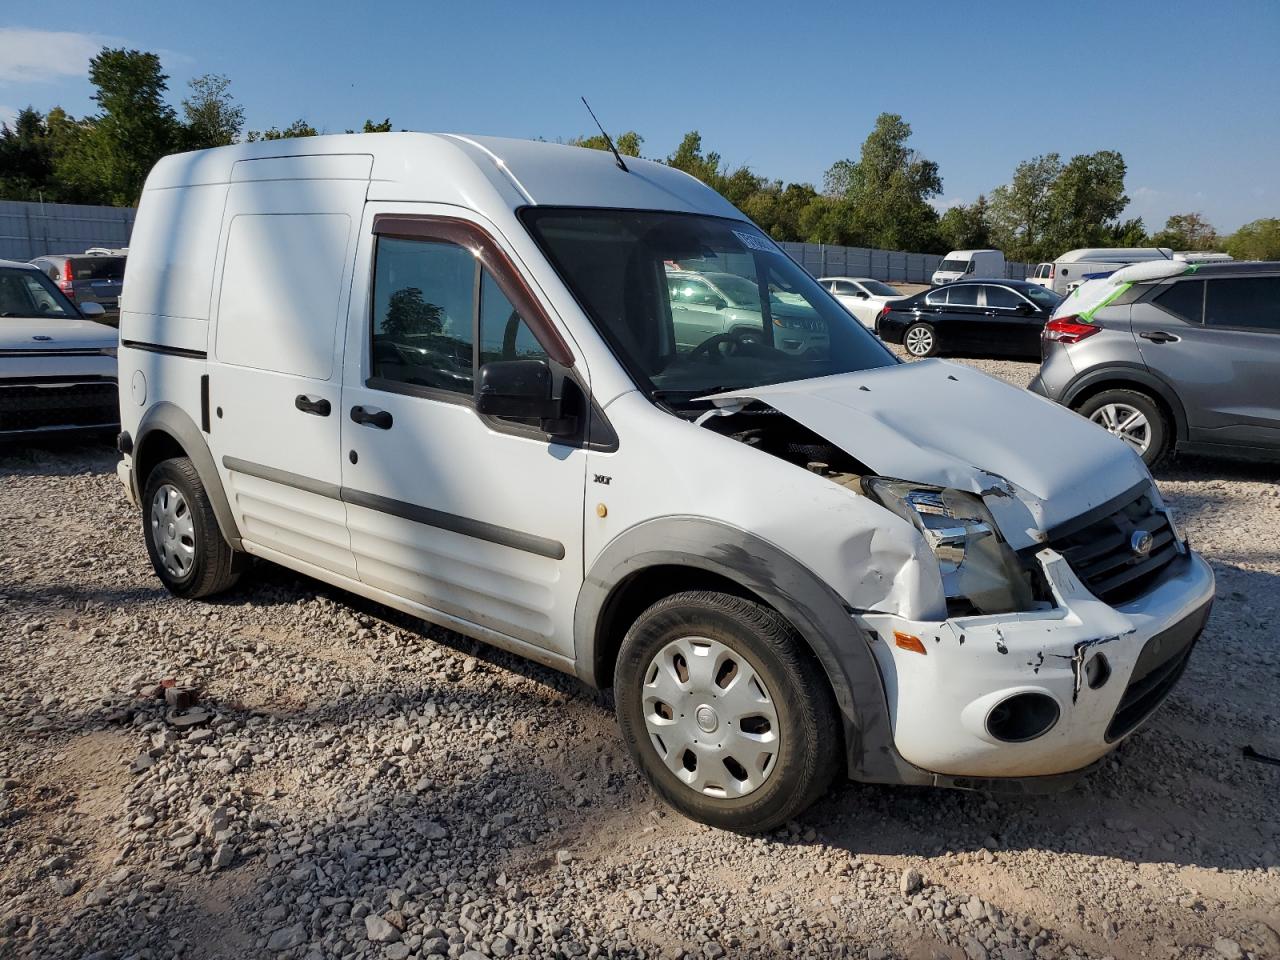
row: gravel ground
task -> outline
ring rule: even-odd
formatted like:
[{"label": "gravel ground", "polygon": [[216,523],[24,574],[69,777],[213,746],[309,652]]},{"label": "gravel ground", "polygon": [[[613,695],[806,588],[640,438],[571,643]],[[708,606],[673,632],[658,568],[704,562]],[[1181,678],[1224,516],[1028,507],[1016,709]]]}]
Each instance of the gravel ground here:
[{"label": "gravel ground", "polygon": [[[149,570],[136,517],[113,476],[114,452],[100,444],[0,453],[0,957],[374,957],[901,957],[1280,957],[1280,768],[1242,758],[1242,746],[1280,757],[1279,659],[1272,630],[1280,605],[1280,496],[1273,467],[1186,460],[1161,473],[1160,483],[1219,576],[1218,608],[1184,679],[1162,711],[1077,790],[1050,798],[1006,798],[933,790],[840,784],[801,821],[764,838],[744,838],[695,825],[665,810],[630,768],[607,699],[564,677],[273,567],[258,566],[234,593],[214,603],[170,599]],[[160,683],[198,689],[199,705],[183,714],[167,710]],[[1032,365],[977,361],[985,371],[1025,384]]]}]

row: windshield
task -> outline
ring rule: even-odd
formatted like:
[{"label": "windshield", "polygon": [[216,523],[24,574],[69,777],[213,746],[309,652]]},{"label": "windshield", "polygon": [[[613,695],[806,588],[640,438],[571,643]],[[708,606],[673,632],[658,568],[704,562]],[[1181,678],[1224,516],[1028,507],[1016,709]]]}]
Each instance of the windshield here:
[{"label": "windshield", "polygon": [[903,295],[898,290],[887,284],[874,280],[864,280],[860,282],[864,289],[874,296],[898,297]]},{"label": "windshield", "polygon": [[1020,288],[1020,292],[1044,309],[1051,311],[1061,302],[1061,296],[1042,286],[1032,285],[1025,288]]},{"label": "windshield", "polygon": [[969,267],[970,261],[957,259],[947,259],[942,261],[938,269],[942,271],[964,273]]},{"label": "windshield", "polygon": [[[521,214],[526,226],[606,341],[640,387],[655,398],[677,407],[705,394],[892,365],[899,361],[804,271],[754,226],[742,221],[668,212],[591,209],[526,208]],[[725,293],[730,287],[755,290],[747,311],[717,299],[705,303],[683,290],[696,288],[700,274]]]},{"label": "windshield", "polygon": [[42,317],[63,318],[78,318],[80,313],[40,270],[0,267],[0,317],[38,318]]}]

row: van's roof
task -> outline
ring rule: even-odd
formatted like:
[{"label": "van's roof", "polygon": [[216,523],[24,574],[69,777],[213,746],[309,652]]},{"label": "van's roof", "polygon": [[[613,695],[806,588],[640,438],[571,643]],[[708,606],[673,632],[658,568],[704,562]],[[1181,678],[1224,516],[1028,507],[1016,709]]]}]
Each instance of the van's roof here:
[{"label": "van's roof", "polygon": [[1081,248],[1068,251],[1056,259],[1058,263],[1087,261],[1118,262],[1144,260],[1171,259],[1173,252],[1170,248],[1147,247],[1149,248]]},{"label": "van's roof", "polygon": [[[629,172],[621,171],[609,152],[546,142],[482,136],[401,132],[320,136],[255,142],[167,156],[158,162],[148,178],[146,190],[268,179],[302,179],[267,169],[255,174],[253,161],[293,157],[369,157],[369,199],[456,203],[484,210],[485,201],[502,203],[511,208],[529,205],[606,207],[694,212],[742,219],[742,215],[718,194],[692,176],[664,164],[626,157]],[[337,178],[351,179],[349,172]]]},{"label": "van's roof", "polygon": [[943,259],[962,258],[971,257],[972,255],[982,253],[1001,253],[1001,251],[990,248],[966,250],[957,250],[949,252]]}]

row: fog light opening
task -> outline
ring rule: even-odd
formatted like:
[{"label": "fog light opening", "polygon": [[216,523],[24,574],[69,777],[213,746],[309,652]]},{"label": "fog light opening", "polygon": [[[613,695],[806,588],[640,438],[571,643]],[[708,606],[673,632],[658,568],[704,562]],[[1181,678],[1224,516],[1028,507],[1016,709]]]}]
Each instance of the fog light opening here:
[{"label": "fog light opening", "polygon": [[1090,689],[1098,689],[1107,683],[1111,675],[1111,668],[1105,655],[1101,653],[1095,653],[1087,662],[1085,666],[1085,675],[1087,683]]},{"label": "fog light opening", "polygon": [[1057,722],[1060,712],[1057,702],[1046,694],[1028,693],[1017,694],[1002,701],[992,708],[986,720],[986,727],[991,736],[1001,741],[1013,743],[1030,741],[1048,732]]}]

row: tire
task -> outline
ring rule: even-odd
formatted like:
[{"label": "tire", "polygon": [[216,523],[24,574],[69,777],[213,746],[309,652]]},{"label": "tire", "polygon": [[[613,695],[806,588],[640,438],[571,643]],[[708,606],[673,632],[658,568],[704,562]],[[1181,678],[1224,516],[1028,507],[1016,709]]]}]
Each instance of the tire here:
[{"label": "tire", "polygon": [[[712,592],[684,592],[655,603],[637,618],[624,637],[615,670],[615,697],[620,729],[631,755],[656,792],[671,806],[693,820],[735,832],[752,833],[770,831],[799,815],[827,789],[844,758],[838,714],[828,681],[792,627],[774,610],[734,596]],[[679,670],[684,657],[684,680]]]},{"label": "tire", "polygon": [[[1167,418],[1155,400],[1145,393],[1124,389],[1110,389],[1091,396],[1076,408],[1077,412],[1119,437],[1140,455],[1149,468],[1154,468],[1166,458],[1171,448],[1172,432]],[[1132,419],[1135,415],[1141,419],[1136,421]]]},{"label": "tire", "polygon": [[[903,341],[904,348],[909,355],[916,358],[925,358],[935,356],[939,351],[937,335],[935,330],[931,324],[923,322],[916,322],[907,327],[903,335]],[[913,344],[913,333],[915,342]]]},{"label": "tire", "polygon": [[144,538],[153,569],[168,590],[176,596],[193,599],[211,596],[230,588],[239,578],[242,565],[238,556],[223,538],[206,491],[191,460],[184,457],[164,460],[153,469],[147,479],[142,501]]}]

